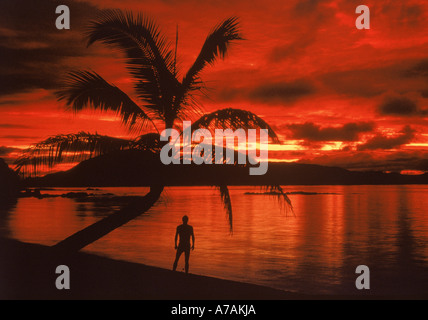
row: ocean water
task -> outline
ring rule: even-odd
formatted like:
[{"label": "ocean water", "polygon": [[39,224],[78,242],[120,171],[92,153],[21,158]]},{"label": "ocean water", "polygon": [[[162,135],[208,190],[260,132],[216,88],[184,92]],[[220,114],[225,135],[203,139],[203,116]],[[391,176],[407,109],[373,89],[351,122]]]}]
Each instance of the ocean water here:
[{"label": "ocean water", "polygon": [[[233,211],[233,226],[232,231],[217,188],[207,187],[167,187],[162,197],[149,211],[83,249],[85,251],[118,259],[171,269],[175,255],[174,244],[175,229],[184,214],[189,215],[189,222],[194,228],[196,240],[195,249],[190,256],[190,269],[191,273],[264,285],[289,291],[311,294],[343,294],[428,295],[428,185],[392,185],[388,186],[283,186],[292,201],[293,212],[284,210],[274,196],[265,195],[259,187],[230,187]],[[61,197],[39,198],[21,198],[14,204],[0,210],[0,235],[26,242],[52,245],[87,226],[119,209],[121,204],[103,200],[77,199]],[[45,194],[58,195],[70,192],[85,192],[103,195],[144,195],[148,188],[103,188],[94,190],[57,188],[41,192]],[[358,290],[354,284],[357,278],[356,267],[365,264],[370,270],[370,290]],[[178,271],[184,271],[184,255],[178,264]]]}]

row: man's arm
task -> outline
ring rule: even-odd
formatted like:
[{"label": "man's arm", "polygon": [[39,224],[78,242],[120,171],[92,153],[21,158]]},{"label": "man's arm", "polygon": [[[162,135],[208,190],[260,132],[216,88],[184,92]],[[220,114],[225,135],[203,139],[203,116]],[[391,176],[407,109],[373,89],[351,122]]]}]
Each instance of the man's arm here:
[{"label": "man's arm", "polygon": [[178,233],[178,228],[176,229],[175,240],[175,249],[177,249],[177,245]]},{"label": "man's arm", "polygon": [[192,234],[191,232],[192,241],[192,251],[194,248],[195,242],[195,238],[193,230],[193,226],[192,228]]}]

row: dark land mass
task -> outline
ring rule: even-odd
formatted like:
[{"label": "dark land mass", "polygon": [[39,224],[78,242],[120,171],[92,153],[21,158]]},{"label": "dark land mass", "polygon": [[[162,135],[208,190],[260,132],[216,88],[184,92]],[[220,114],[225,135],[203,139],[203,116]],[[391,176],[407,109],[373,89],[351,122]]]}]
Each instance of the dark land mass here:
[{"label": "dark land mass", "polygon": [[167,186],[227,185],[271,185],[275,184],[284,185],[377,185],[400,184],[428,184],[428,174],[416,175],[404,175],[397,173],[386,173],[378,171],[368,172],[351,171],[341,168],[316,165],[293,163],[269,163],[268,170],[265,175],[253,176],[249,175],[249,167],[242,165],[197,165],[193,164],[179,165],[165,165],[161,163],[158,156],[154,156],[147,153],[135,150],[128,150],[91,159],[82,162],[70,170],[46,175],[40,178],[31,178],[24,181],[24,187],[70,187],[145,186],[162,183]]},{"label": "dark land mass", "polygon": [[8,167],[5,161],[0,157],[0,203],[5,199],[7,199],[15,197],[19,191],[20,186],[20,182],[18,174]]}]

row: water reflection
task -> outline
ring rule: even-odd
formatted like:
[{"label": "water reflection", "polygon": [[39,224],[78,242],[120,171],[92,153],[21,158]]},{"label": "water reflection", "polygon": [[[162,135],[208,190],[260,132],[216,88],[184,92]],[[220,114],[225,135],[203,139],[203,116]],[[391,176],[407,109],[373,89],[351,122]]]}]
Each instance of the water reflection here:
[{"label": "water reflection", "polygon": [[9,222],[11,212],[15,209],[17,203],[17,199],[13,198],[9,199],[0,199],[0,235],[4,237],[12,237],[11,234],[10,228],[8,226],[8,220]]}]

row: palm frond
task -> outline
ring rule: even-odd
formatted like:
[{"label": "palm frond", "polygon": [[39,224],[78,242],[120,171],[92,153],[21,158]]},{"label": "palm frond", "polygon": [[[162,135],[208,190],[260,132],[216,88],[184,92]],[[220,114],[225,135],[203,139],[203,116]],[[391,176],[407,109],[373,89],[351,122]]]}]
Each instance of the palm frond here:
[{"label": "palm frond", "polygon": [[292,203],[290,199],[286,193],[284,191],[280,185],[267,185],[261,187],[265,190],[265,194],[270,195],[276,197],[282,210],[286,210],[285,211],[287,215],[291,210],[291,213],[295,214],[293,208]]},{"label": "palm frond", "polygon": [[106,44],[115,46],[123,50],[127,56],[127,63],[134,65],[143,64],[157,60],[164,63],[157,66],[173,70],[174,66],[174,56],[171,49],[171,45],[161,33],[159,28],[153,20],[142,14],[137,14],[135,17],[132,12],[115,9],[103,10],[100,15],[96,20],[92,20],[86,32],[88,42],[88,46],[99,40]]},{"label": "palm frond", "polygon": [[233,222],[232,209],[232,205],[229,190],[227,186],[228,185],[221,185],[219,186],[218,187],[220,192],[221,198],[224,204],[224,206],[229,222],[230,232],[233,232]]},{"label": "palm frond", "polygon": [[174,111],[176,115],[177,119],[181,120],[182,121],[194,121],[201,117],[204,113],[203,110],[203,106],[199,99],[196,96],[192,95],[188,95],[176,109],[174,106]]},{"label": "palm frond", "polygon": [[150,151],[154,153],[160,153],[160,151],[163,145],[160,140],[160,135],[157,133],[149,133],[138,137],[134,140],[133,140],[131,144],[131,148],[135,149],[144,150]]},{"label": "palm frond", "polygon": [[252,112],[240,109],[227,108],[227,109],[218,110],[203,116],[192,124],[192,131],[201,128],[205,128],[213,131],[216,129],[227,129],[236,130],[241,128],[245,130],[250,129],[267,129],[270,139],[275,143],[280,143],[280,140],[272,128],[261,118]]},{"label": "palm frond", "polygon": [[[291,201],[280,185],[267,185],[261,187],[265,190],[265,194],[270,195],[276,197],[279,203],[281,210],[286,212],[287,215],[290,211],[295,217],[295,215]],[[232,206],[230,194],[227,185],[219,185],[218,187],[224,206],[229,222],[230,232],[233,233],[233,223]]]},{"label": "palm frond", "polygon": [[176,92],[181,85],[175,76],[176,67],[173,50],[171,50],[171,45],[161,33],[158,27],[153,20],[141,14],[134,15],[130,12],[123,12],[119,10],[105,10],[98,19],[92,21],[87,31],[88,45],[98,41],[118,48],[125,52],[128,70],[135,79],[135,89],[140,98],[146,102],[145,107],[149,108],[156,112],[161,118],[165,118],[165,115],[172,104]]},{"label": "palm frond", "polygon": [[200,88],[201,83],[200,78],[200,74],[207,64],[212,64],[219,58],[223,59],[226,55],[230,45],[234,41],[243,39],[240,34],[239,23],[237,17],[230,17],[215,27],[213,31],[208,35],[200,52],[197,58],[183,79],[183,86],[188,90],[195,90]]},{"label": "palm frond", "polygon": [[130,148],[131,144],[131,140],[117,138],[96,134],[92,134],[84,132],[80,132],[76,134],[62,134],[51,137],[32,146],[23,152],[22,156],[15,161],[15,170],[25,176],[37,175],[42,169],[51,168],[62,162],[79,162],[96,156]]},{"label": "palm frond", "polygon": [[185,109],[189,106],[195,106],[194,100],[192,92],[203,90],[204,85],[200,77],[200,74],[207,65],[212,64],[219,58],[224,59],[230,46],[234,41],[243,39],[240,34],[238,18],[234,17],[230,17],[218,25],[211,31],[207,37],[197,58],[184,77],[182,81],[182,85],[179,89],[179,93],[174,102],[174,109],[179,113],[181,109]]},{"label": "palm frond", "polygon": [[88,71],[72,71],[64,81],[62,88],[56,92],[59,100],[64,100],[67,106],[76,112],[86,108],[90,108],[105,111],[110,110],[116,112],[121,118],[123,123],[130,128],[135,128],[135,125],[138,123],[141,129],[147,126],[150,122],[154,125],[150,117],[125,93],[115,86],[109,83],[96,73]]}]

